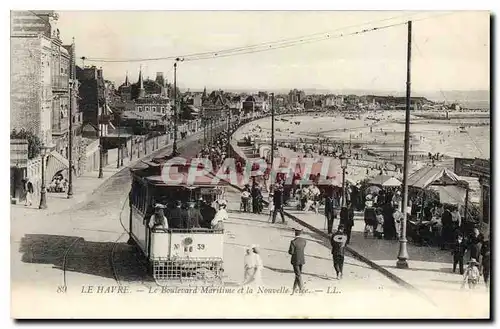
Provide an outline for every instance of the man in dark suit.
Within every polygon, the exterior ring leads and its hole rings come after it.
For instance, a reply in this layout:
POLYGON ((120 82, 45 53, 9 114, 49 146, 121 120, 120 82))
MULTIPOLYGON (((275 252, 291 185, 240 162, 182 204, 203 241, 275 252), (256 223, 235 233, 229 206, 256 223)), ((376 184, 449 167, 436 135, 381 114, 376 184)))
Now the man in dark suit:
POLYGON ((272 216, 272 223, 275 223, 277 214, 279 212, 281 216, 282 220, 282 223, 285 223, 284 213, 283 210, 283 188, 280 184, 276 184, 273 196, 273 202, 274 208, 272 216))
POLYGON ((289 250, 288 252, 291 256, 291 262, 295 274, 295 278, 293 286, 292 294, 294 294, 297 286, 300 292, 304 291, 303 290, 303 283, 301 275, 302 275, 302 267, 305 263, 305 256, 304 252, 306 244, 306 240, 300 236, 303 230, 300 229, 295 229, 295 237, 290 243, 289 250))
POLYGON ((211 222, 214 218, 216 213, 216 210, 206 202, 207 201, 201 200, 199 208, 203 219, 201 223, 200 223, 203 228, 211 228, 211 222))
POLYGON ((199 210, 194 207, 195 203, 193 202, 188 203, 187 215, 185 219, 183 227, 187 229, 195 228, 199 228, 200 226, 200 222, 204 221, 203 220, 202 216, 199 210))
POLYGON ((350 201, 347 202, 347 207, 343 207, 341 208, 340 221, 340 225, 342 225, 344 229, 344 233, 347 237, 346 244, 349 244, 350 242, 352 228, 354 225, 354 211, 352 205, 350 201))
POLYGON ((182 205, 180 201, 176 201, 174 209, 171 210, 168 217, 168 222, 169 228, 176 229, 183 228, 183 223, 185 222, 184 217, 185 219, 185 213, 181 207, 181 205, 182 205))
POLYGON ((332 232, 334 222, 335 214, 335 209, 333 191, 334 190, 330 191, 329 192, 325 199, 325 216, 327 221, 328 233, 329 234, 333 233, 332 232))
POLYGON ((345 248, 347 237, 344 232, 344 226, 340 223, 338 230, 335 234, 331 236, 331 240, 330 240, 332 248, 331 252, 332 254, 334 266, 335 272, 336 270, 337 279, 341 279, 343 275, 344 256, 345 252, 345 248))

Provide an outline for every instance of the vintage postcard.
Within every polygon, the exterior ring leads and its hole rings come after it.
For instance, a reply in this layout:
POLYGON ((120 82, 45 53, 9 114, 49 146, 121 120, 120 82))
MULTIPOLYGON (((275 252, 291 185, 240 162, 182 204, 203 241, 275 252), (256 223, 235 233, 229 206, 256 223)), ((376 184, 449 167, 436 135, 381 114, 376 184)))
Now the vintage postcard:
POLYGON ((484 11, 86 11, 22 10, 11 12, 10 38, 11 316, 17 318, 171 319, 175 318, 384 319, 490 319, 490 125, 490 12, 484 11))

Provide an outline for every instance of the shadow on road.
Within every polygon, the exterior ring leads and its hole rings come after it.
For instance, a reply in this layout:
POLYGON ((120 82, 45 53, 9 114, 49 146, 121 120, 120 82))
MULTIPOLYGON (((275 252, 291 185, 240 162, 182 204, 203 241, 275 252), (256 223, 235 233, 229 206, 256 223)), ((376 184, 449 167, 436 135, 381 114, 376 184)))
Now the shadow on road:
POLYGON ((56 269, 63 271, 74 272, 106 278, 115 279, 115 274, 120 282, 147 281, 154 281, 147 272, 147 268, 141 263, 135 248, 124 243, 104 242, 99 242, 87 241, 77 236, 47 235, 45 234, 27 234, 21 240, 19 251, 22 253, 22 262, 36 264, 51 264, 56 269))
MULTIPOLYGON (((334 279, 333 277, 323 276, 325 275, 320 275, 312 273, 302 272, 302 274, 306 276, 310 276, 318 278, 329 281, 334 279)), ((282 273, 289 273, 294 274, 294 271, 290 269, 290 270, 279 268, 275 268, 268 266, 264 266, 264 268, 268 269, 275 272, 282 273)))
MULTIPOLYGON (((353 231, 351 235, 351 245, 364 256, 373 261, 396 259, 399 248, 399 240, 394 240, 375 239, 371 237, 364 238, 363 232, 355 232, 353 231)), ((422 246, 418 246, 408 242, 407 246, 410 260, 412 261, 435 262, 452 264, 452 257, 450 251, 443 251, 436 247, 422 246)))

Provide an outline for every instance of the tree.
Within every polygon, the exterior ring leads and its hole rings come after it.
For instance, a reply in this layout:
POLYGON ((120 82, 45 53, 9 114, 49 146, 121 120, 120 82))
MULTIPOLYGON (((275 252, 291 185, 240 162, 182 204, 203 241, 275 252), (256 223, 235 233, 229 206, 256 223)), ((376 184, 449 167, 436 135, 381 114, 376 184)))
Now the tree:
POLYGON ((27 131, 23 128, 17 132, 16 129, 12 130, 10 137, 12 139, 26 139, 28 142, 28 159, 32 159, 37 157, 41 152, 42 145, 41 141, 38 136, 34 135, 31 131, 27 131))

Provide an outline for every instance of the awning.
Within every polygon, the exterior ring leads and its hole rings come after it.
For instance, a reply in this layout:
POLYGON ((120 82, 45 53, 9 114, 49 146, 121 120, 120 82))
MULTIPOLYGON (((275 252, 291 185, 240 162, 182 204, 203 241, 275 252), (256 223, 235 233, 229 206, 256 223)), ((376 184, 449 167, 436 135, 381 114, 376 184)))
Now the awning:
POLYGON ((47 163, 45 175, 45 183, 48 184, 52 181, 53 178, 58 172, 66 170, 69 168, 69 161, 61 155, 56 151, 52 151, 47 157, 46 162, 47 160, 47 163))
POLYGON ((435 183, 448 184, 456 184, 460 180, 458 176, 452 171, 446 168, 442 167, 435 167, 427 166, 418 170, 414 173, 408 178, 408 186, 424 189, 435 183))
POLYGON ((402 183, 397 179, 393 177, 391 177, 391 178, 382 184, 382 186, 387 187, 396 187, 401 186, 402 183))

